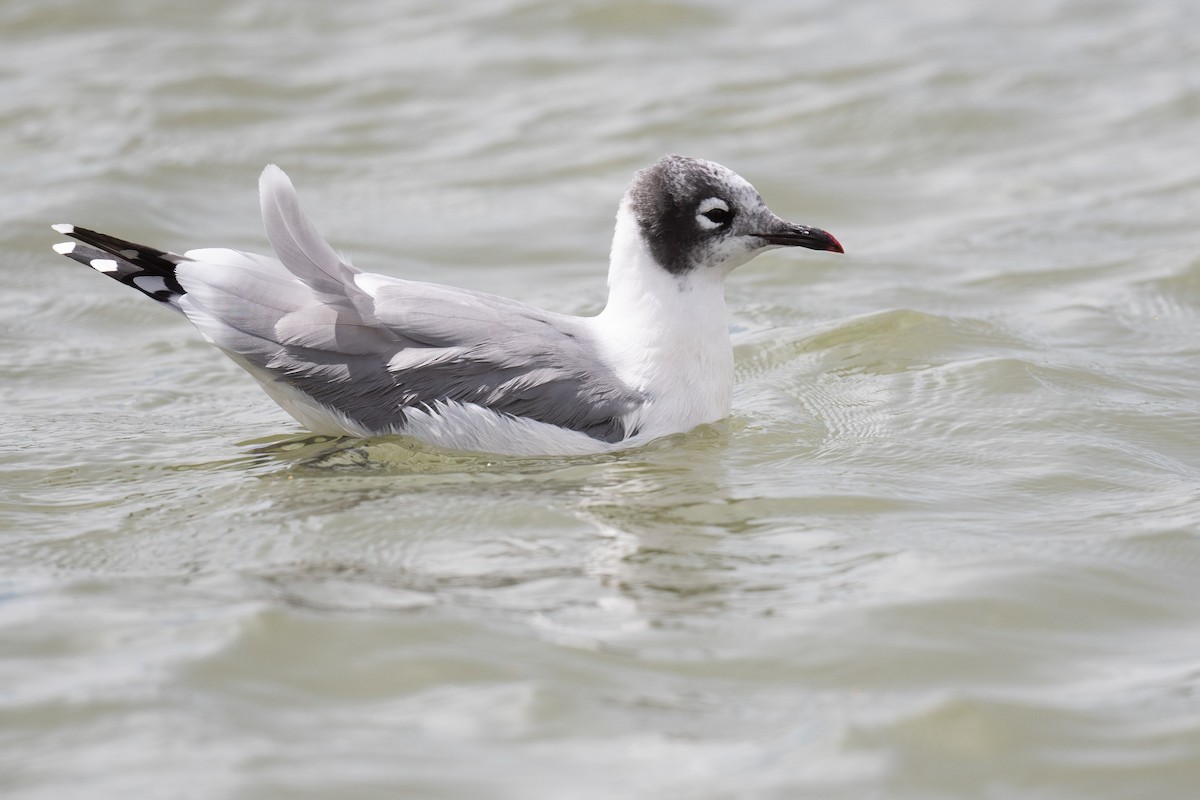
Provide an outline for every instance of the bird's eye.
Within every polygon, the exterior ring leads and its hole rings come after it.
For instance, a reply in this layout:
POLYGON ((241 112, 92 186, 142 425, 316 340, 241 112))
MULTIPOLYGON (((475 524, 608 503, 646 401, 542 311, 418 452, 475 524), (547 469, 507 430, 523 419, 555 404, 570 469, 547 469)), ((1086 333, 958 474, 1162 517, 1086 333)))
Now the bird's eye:
POLYGON ((701 202, 697 208, 696 219, 702 229, 714 230, 725 225, 732 219, 733 213, 726 201, 717 197, 712 197, 701 202))
POLYGON ((712 222, 718 225, 726 224, 732 214, 729 210, 721 208, 712 208, 702 215, 712 222))

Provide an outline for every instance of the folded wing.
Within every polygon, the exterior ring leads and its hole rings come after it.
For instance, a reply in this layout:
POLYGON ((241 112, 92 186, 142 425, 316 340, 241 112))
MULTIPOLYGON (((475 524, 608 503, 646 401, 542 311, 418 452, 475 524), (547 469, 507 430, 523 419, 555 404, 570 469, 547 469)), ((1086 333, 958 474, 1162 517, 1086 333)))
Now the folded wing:
POLYGON ((278 260, 224 249, 188 251, 175 272, 185 292, 178 305, 209 339, 232 355, 261 379, 287 384, 370 433, 403 432, 407 409, 432 410, 445 403, 468 404, 577 431, 604 442, 617 442, 632 435, 621 419, 643 402, 640 394, 623 384, 600 359, 583 324, 575 318, 554 314, 497 296, 361 273, 332 251, 300 208, 291 182, 273 165, 264 172, 260 187, 264 221, 278 260))

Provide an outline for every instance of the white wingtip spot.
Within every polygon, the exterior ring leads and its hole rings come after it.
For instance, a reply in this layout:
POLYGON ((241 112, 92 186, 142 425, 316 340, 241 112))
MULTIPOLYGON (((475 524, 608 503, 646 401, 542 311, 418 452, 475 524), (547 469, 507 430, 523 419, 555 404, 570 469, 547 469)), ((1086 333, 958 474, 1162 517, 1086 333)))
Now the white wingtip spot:
POLYGON ((74 225, 63 223, 53 224, 52 229, 59 233, 66 235, 70 235, 74 233, 74 225))
POLYGON ((63 243, 58 243, 52 246, 54 251, 62 255, 70 255, 74 250, 76 246, 76 242, 61 242, 63 243))
POLYGON ((90 266, 100 272, 106 273, 119 271, 118 263, 112 259, 94 259, 90 261, 90 266))

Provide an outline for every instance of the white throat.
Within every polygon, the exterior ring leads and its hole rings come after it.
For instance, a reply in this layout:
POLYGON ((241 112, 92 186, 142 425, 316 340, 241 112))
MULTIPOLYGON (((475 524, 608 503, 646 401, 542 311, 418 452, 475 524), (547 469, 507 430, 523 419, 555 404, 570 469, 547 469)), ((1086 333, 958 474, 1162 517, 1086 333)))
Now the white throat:
POLYGON ((620 204, 610 259, 608 303, 602 312, 591 320, 601 352, 623 381, 648 395, 650 401, 629 420, 641 433, 656 436, 688 430, 697 425, 716 421, 730 414, 733 379, 733 361, 723 289, 725 271, 718 269, 694 270, 683 276, 674 276, 661 267, 651 255, 627 202, 620 204))

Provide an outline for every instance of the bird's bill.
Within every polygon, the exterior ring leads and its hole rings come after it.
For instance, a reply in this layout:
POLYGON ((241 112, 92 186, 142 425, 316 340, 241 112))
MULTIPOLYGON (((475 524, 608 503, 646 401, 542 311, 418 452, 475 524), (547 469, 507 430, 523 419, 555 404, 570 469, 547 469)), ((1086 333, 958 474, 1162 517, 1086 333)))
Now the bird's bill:
POLYGON ((798 246, 816 250, 844 253, 843 247, 833 235, 823 230, 809 226, 787 223, 781 220, 778 228, 765 232, 753 234, 768 244, 779 246, 798 246))

